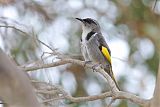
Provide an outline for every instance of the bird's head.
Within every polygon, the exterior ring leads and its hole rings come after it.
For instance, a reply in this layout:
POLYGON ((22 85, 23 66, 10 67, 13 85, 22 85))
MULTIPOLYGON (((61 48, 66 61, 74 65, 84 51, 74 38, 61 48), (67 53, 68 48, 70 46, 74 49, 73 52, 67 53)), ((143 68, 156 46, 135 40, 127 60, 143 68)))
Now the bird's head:
POLYGON ((100 32, 100 27, 97 21, 93 19, 89 18, 82 19, 80 18, 75 18, 78 20, 82 22, 82 27, 83 31, 87 30, 91 31, 100 32))

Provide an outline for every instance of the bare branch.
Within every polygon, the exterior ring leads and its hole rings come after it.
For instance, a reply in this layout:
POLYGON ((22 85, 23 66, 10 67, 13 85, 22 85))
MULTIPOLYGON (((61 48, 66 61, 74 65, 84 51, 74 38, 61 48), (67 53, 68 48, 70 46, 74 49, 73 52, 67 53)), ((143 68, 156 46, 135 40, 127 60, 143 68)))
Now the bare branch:
POLYGON ((65 99, 65 97, 61 96, 63 97, 60 97, 49 99, 44 100, 42 103, 51 102, 52 101, 65 99))
POLYGON ((16 26, 4 25, 0 25, 0 27, 9 28, 13 29, 22 33, 27 36, 31 36, 30 35, 22 30, 15 27, 16 26))
MULTIPOLYGON (((112 97, 114 100, 119 99, 126 99, 130 101, 140 105, 146 107, 146 105, 148 105, 149 100, 146 100, 139 97, 133 94, 127 92, 119 91, 113 93, 112 91, 107 92, 97 95, 82 97, 73 97, 66 92, 62 88, 54 86, 55 87, 59 90, 59 94, 61 94, 61 96, 56 98, 44 100, 46 101, 43 102, 47 102, 60 99, 66 99, 70 101, 75 103, 80 102, 92 101, 100 99, 104 99, 108 97, 112 97)), ((55 90, 45 91, 47 90, 43 91, 45 90, 37 90, 39 91, 35 91, 42 94, 48 94, 53 95, 55 94, 55 90)))
POLYGON ((37 70, 41 69, 46 68, 54 67, 62 65, 69 63, 68 62, 60 60, 59 61, 48 64, 42 64, 34 66, 28 67, 24 67, 24 70, 29 72, 30 71, 37 70))
POLYGON ((36 38, 36 39, 42 44, 54 52, 55 49, 53 49, 45 43, 38 39, 37 35, 36 38))
POLYGON ((85 97, 73 97, 68 95, 67 97, 66 95, 66 99, 67 99, 72 102, 81 102, 92 101, 100 99, 104 99, 108 97, 112 97, 112 93, 110 92, 111 91, 107 92, 97 95, 85 97))
MULTIPOLYGON (((119 91, 118 90, 115 84, 108 74, 99 66, 94 69, 97 71, 106 78, 109 85, 111 89, 111 90, 112 91, 108 92, 98 95, 94 96, 82 97, 73 97, 65 93, 67 92, 63 91, 61 92, 66 95, 65 98, 66 99, 70 100, 72 102, 78 102, 87 101, 91 101, 99 99, 103 99, 108 97, 112 97, 114 99, 126 99, 130 101, 140 105, 143 106, 147 105, 148 104, 148 100, 143 99, 133 94, 127 92, 119 91)), ((86 66, 84 61, 82 61, 78 60, 69 58, 64 58, 60 60, 59 61, 48 64, 43 64, 38 66, 26 67, 25 69, 26 71, 37 70, 43 68, 48 68, 57 66, 62 65, 69 63, 76 64, 81 66, 85 66, 84 65, 89 68, 92 68, 94 64, 95 63, 91 64, 87 64, 86 66)), ((53 101, 51 98, 50 100, 46 100, 49 101, 53 101)))

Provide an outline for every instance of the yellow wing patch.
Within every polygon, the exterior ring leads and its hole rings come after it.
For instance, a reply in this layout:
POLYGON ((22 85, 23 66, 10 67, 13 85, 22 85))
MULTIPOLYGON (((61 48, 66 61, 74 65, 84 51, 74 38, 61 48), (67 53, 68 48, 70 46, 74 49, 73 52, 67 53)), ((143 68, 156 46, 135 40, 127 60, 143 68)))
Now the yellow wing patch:
POLYGON ((101 50, 103 54, 109 62, 111 65, 111 57, 107 48, 102 46, 102 49, 101 50))

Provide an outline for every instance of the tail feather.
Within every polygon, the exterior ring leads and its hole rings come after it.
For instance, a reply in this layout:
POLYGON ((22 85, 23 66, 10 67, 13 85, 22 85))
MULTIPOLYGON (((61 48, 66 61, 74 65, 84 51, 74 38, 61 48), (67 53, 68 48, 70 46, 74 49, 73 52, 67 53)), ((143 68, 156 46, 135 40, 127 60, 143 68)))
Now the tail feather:
POLYGON ((108 69, 104 69, 110 76, 114 82, 119 91, 120 91, 120 88, 116 80, 115 79, 112 68, 108 69))

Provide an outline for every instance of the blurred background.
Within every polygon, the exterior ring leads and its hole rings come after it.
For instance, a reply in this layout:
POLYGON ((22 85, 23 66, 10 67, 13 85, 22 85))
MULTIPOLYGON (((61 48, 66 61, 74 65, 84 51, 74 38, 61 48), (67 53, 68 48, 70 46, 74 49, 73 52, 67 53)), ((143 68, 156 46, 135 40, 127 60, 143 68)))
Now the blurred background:
MULTIPOLYGON (((87 18, 89 17, 98 20, 103 34, 111 50, 112 57, 113 69, 116 78, 121 89, 135 94, 147 99, 152 97, 155 85, 157 71, 158 69, 158 53, 156 49, 157 42, 160 42, 160 1, 157 1, 154 9, 155 0, 83 0, 14 0, 0 0, 0 47, 10 56, 15 60, 18 65, 25 65, 41 58, 43 52, 52 52, 47 48, 33 39, 37 36, 42 41, 50 46, 50 47, 58 49, 58 51, 68 55, 81 55, 79 42, 82 31, 81 28, 81 23, 74 19, 76 17, 83 18, 87 18), (30 34, 31 35, 24 35, 24 33, 16 30, 15 28, 21 29, 21 30, 30 34), (158 38, 156 40, 152 38, 158 38)), ((60 85, 69 93, 73 96, 79 96, 96 95, 104 92, 108 90, 106 83, 102 76, 95 72, 85 72, 90 69, 85 69, 80 66, 68 64, 67 65, 30 72, 30 76, 40 81, 50 82, 52 84, 60 85)), ((106 99, 93 101, 74 104, 68 104, 62 101, 54 106, 62 107, 105 107, 111 99, 107 97, 106 99)), ((113 105, 115 107, 138 107, 140 106, 124 100, 117 100, 113 105)), ((47 62, 54 60, 52 56, 47 62)), ((43 55, 48 57, 48 54, 43 55)))

